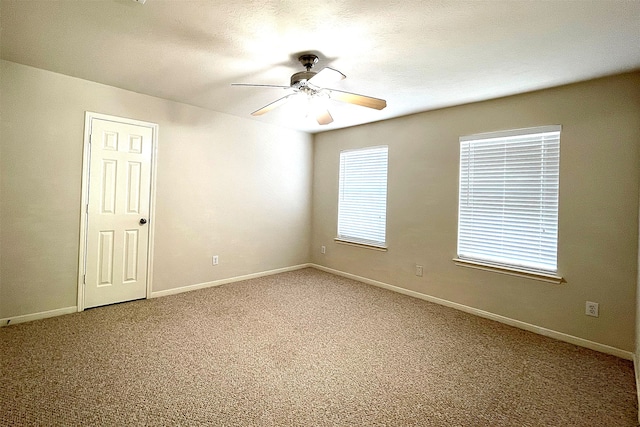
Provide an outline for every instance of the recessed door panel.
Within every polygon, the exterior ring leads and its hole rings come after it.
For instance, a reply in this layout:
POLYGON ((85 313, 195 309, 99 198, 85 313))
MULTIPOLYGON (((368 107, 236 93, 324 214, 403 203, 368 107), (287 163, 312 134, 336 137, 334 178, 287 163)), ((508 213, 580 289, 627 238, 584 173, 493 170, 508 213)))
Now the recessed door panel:
POLYGON ((113 277, 114 237, 114 230, 108 231, 101 231, 99 235, 99 243, 98 268, 99 276, 97 286, 109 286, 113 284, 113 277))
POLYGON ((124 249, 124 257, 123 282, 126 283, 135 282, 137 279, 137 273, 139 257, 138 248, 138 238, 139 230, 126 230, 124 237, 125 244, 124 249))
POLYGON ((141 200, 140 199, 141 174, 142 166, 140 162, 128 162, 127 181, 127 206, 126 211, 130 214, 139 213, 141 200))
POLYGON ((115 210, 117 185, 117 161, 109 159, 102 159, 102 174, 101 178, 102 184, 100 190, 101 192, 100 197, 102 201, 101 206, 101 210, 102 214, 115 214, 115 210))
POLYGON ((114 121, 94 118, 91 122, 90 162, 87 223, 86 266, 84 293, 84 304, 86 308, 146 297, 147 277, 152 150, 153 146, 153 128, 114 121))
POLYGON ((113 151, 118 151, 118 133, 114 132, 105 131, 101 134, 103 135, 102 140, 102 146, 104 150, 113 151))
POLYGON ((139 135, 129 135, 129 151, 130 153, 141 154, 142 152, 143 141, 143 137, 139 135))

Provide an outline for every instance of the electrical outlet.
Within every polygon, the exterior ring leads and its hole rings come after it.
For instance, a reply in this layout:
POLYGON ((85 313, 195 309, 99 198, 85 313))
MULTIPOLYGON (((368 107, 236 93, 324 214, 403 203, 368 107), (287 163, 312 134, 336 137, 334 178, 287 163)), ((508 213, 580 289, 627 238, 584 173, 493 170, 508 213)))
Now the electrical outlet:
POLYGON ((423 266, 421 265, 416 265, 416 268, 415 275, 421 277, 423 276, 423 266))
POLYGON ((593 302, 587 301, 586 303, 585 314, 589 316, 595 317, 599 317, 599 304, 595 302, 593 302))
POLYGON ((213 256, 212 259, 212 265, 214 266, 218 265, 219 261, 219 257, 217 256, 213 256))
POLYGON ((323 246, 321 246, 321 254, 326 254, 326 248, 323 244, 323 246))

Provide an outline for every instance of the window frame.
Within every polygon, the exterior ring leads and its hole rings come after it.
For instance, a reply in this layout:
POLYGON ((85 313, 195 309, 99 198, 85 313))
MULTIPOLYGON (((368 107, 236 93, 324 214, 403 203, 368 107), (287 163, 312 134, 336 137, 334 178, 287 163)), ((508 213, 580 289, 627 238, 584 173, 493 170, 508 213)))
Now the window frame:
MULTIPOLYGON (((339 243, 354 246, 383 251, 387 251, 387 221, 389 149, 388 145, 374 146, 341 150, 339 155, 338 178, 338 199, 336 229, 336 236, 333 240, 339 243), (353 220, 353 215, 348 215, 348 208, 343 204, 346 181, 342 174, 349 172, 348 165, 342 161, 346 161, 350 154, 371 155, 375 156, 372 152, 384 150, 384 155, 385 167, 383 172, 377 170, 374 174, 378 180, 384 175, 384 190, 383 201, 384 209, 382 225, 378 224, 373 224, 370 219, 364 224, 345 223, 344 221, 353 220), (345 234, 345 228, 360 229, 360 232, 367 234, 369 237, 376 232, 382 231, 382 239, 374 239, 368 238, 364 234, 356 235, 345 234)), ((379 199, 371 206, 362 206, 363 203, 357 203, 355 207, 360 208, 371 208, 368 213, 374 215, 380 211, 381 204, 379 199)), ((379 187, 373 191, 380 191, 379 187)), ((354 203, 352 199, 352 209, 354 203)))
MULTIPOLYGON (((454 260, 456 265, 535 279, 553 283, 560 283, 564 280, 558 273, 559 175, 561 125, 552 125, 477 134, 460 137, 460 146, 459 151, 460 157, 458 207, 457 242, 456 252, 457 256, 454 260), (461 252, 475 252, 486 245, 482 243, 475 247, 472 242, 461 251, 461 234, 467 240, 477 232, 478 228, 471 226, 465 227, 463 233, 461 226, 463 222, 463 196, 472 192, 468 175, 466 184, 467 191, 463 193, 463 173, 469 171, 469 165, 463 168, 465 159, 469 161, 463 154, 464 147, 474 142, 489 143, 494 138, 496 143, 501 143, 505 144, 514 143, 517 138, 521 138, 531 135, 530 142, 547 133, 557 133, 557 145, 552 148, 557 151, 557 160, 552 160, 551 165, 557 173, 555 180, 555 250, 549 253, 555 257, 555 269, 538 268, 513 262, 515 257, 508 258, 503 256, 501 260, 499 255, 473 256, 461 255, 461 252)), ((491 240, 505 232, 501 228, 494 232, 487 230, 489 226, 480 229, 483 233, 488 231, 491 240)), ((496 188, 504 187, 516 177, 518 173, 506 175, 505 179, 496 188)), ((539 205, 534 211, 543 211, 547 206, 546 202, 539 201, 539 205)), ((488 221, 498 221, 498 215, 491 211, 488 221)), ((504 154, 506 161, 515 161, 508 156, 514 156, 513 150, 504 154)), ((539 150, 542 156, 547 146, 541 141, 539 150)), ((546 159, 540 161, 540 168, 547 167, 546 159)), ((539 192, 540 196, 547 194, 542 188, 539 192)), ((500 205, 508 209, 510 205, 500 205)), ((545 232, 538 232, 539 237, 545 232)), ((484 165, 488 168, 485 172, 490 169, 489 165, 484 165)), ((521 144, 516 150, 523 148, 521 144)), ((530 161, 529 166, 536 163, 530 161)), ((536 245, 541 245, 541 239, 536 245)), ((533 244, 526 249, 531 249, 533 244)), ((503 250, 502 254, 508 253, 503 250)), ((535 264, 534 260, 529 263, 535 264)), ((468 217, 464 220, 469 221, 468 217)))

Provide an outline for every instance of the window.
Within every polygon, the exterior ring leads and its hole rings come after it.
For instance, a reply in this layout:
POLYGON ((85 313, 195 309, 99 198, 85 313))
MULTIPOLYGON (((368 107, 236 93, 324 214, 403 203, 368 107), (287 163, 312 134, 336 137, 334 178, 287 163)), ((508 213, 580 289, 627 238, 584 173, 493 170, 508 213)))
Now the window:
POLYGON ((381 248, 386 248, 386 207, 388 156, 388 146, 370 148, 341 151, 340 156, 338 222, 337 240, 381 248))
POLYGON ((559 148, 561 125, 475 135, 460 138, 460 175, 458 233, 458 259, 514 269, 554 275, 557 271, 558 199, 559 177, 559 148))

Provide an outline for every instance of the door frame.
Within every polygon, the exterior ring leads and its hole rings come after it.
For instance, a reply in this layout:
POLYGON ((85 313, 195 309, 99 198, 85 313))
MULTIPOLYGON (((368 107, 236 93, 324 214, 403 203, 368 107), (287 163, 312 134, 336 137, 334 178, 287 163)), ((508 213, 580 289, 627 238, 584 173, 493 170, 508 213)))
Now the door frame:
POLYGON ((84 311, 84 299, 86 264, 88 215, 87 210, 89 194, 90 150, 90 140, 92 129, 92 120, 97 119, 151 128, 152 132, 152 151, 150 167, 151 171, 150 184, 149 217, 148 221, 149 229, 149 235, 147 251, 146 299, 150 297, 152 290, 153 260, 155 221, 157 153, 158 131, 158 124, 149 122, 86 111, 85 116, 82 168, 82 174, 80 216, 80 233, 78 267, 77 312, 84 311))

